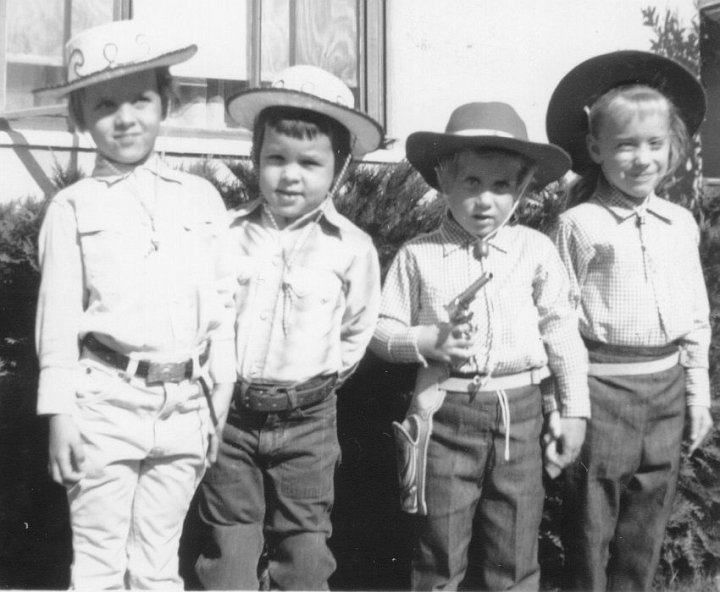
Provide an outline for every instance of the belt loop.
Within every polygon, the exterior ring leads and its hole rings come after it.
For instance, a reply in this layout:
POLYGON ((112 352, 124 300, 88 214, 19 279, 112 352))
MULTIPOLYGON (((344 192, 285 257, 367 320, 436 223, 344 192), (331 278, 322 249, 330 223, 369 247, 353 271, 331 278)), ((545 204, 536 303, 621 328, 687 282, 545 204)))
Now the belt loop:
POLYGON ((540 383, 541 381, 541 368, 533 368, 530 370, 531 378, 531 385, 536 385, 540 383))
POLYGON ((191 381, 197 381, 201 376, 201 366, 199 360, 199 348, 195 348, 192 353, 190 357, 191 369, 191 375, 190 377, 191 381))
POLYGON ((124 375, 125 380, 128 382, 137 374, 139 360, 131 355, 128 360, 128 363, 125 369, 121 371, 124 375))
POLYGON ((286 394, 289 404, 289 409, 296 409, 299 405, 297 391, 294 387, 290 387, 286 389, 286 394))

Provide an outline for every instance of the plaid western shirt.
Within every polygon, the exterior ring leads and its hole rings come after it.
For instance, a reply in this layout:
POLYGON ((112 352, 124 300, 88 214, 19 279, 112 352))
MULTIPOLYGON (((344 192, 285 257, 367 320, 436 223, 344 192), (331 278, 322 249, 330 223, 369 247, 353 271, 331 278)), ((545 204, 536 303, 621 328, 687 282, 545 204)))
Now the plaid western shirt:
MULTIPOLYGON (((587 380, 587 354, 577 329, 577 315, 570 302, 567 275, 551 241, 539 232, 523 226, 504 226, 489 242, 490 248, 487 257, 477 258, 473 252, 477 240, 447 214, 438 230, 411 240, 401 248, 389 270, 384 287, 379 321, 370 349, 385 359, 396 362, 416 362, 427 364, 418 351, 417 338, 420 326, 449 321, 446 305, 484 272, 490 271, 494 277, 477 295, 470 308, 479 334, 473 358, 462 367, 462 371, 492 372, 495 376, 513 374, 548 365, 555 376, 561 415, 568 417, 589 417, 589 404, 587 380)), ((546 398, 543 405, 546 413, 555 407, 546 398)))
POLYGON ((607 184, 601 184, 592 199, 561 214, 554 240, 569 272, 574 296, 580 309, 580 327, 582 335, 591 340, 621 346, 661 346, 677 342, 681 351, 681 363, 686 369, 688 404, 710 406, 708 355, 710 340, 709 307, 698 250, 699 234, 697 225, 687 209, 651 194, 640 206, 607 184))

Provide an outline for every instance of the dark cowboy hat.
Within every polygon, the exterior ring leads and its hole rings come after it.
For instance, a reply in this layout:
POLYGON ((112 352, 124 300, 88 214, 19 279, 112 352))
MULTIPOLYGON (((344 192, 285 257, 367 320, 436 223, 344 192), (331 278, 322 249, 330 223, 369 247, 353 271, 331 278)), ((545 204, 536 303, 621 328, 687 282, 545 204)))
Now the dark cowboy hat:
POLYGON ((690 135, 696 132, 705 114, 706 100, 703 88, 694 75, 682 65, 668 58, 647 52, 632 50, 623 50, 596 56, 581 63, 562 78, 551 96, 546 118, 546 129, 549 140, 565 149, 572 157, 573 171, 582 172, 592 162, 585 146, 588 127, 587 109, 603 94, 615 87, 631 84, 642 84, 659 90, 673 102, 685 124, 690 135))
POLYGON ((442 158, 467 148, 484 149, 496 149, 514 152, 526 157, 537 166, 534 178, 535 185, 541 187, 561 177, 570 168, 570 158, 563 150, 550 144, 529 142, 525 123, 510 105, 499 102, 472 102, 456 108, 451 115, 444 133, 424 132, 415 132, 408 137, 406 143, 406 155, 409 162, 416 168, 431 187, 439 189, 435 168, 442 158))

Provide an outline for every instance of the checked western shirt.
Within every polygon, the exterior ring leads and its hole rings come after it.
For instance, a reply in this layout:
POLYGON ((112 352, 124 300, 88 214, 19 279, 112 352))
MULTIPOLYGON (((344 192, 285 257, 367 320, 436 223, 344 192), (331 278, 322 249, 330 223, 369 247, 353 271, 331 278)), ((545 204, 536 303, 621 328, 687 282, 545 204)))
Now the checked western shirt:
POLYGON ((687 209, 651 194, 639 205, 606 184, 601 184, 592 198, 562 214, 555 235, 555 242, 570 274, 574 297, 580 310, 580 327, 582 335, 591 340, 621 346, 662 346, 675 342, 680 346, 682 364, 686 369, 688 404, 710 406, 708 355, 710 340, 709 307, 698 250, 699 234, 697 225, 687 209))
MULTIPOLYGON (((494 376, 513 374, 548 365, 556 378, 561 415, 568 417, 585 417, 589 415, 587 376, 587 355, 577 328, 577 314, 571 303, 567 274, 550 240, 541 233, 523 226, 504 226, 489 242, 489 254, 479 259, 475 254, 476 238, 468 233, 447 214, 438 230, 411 240, 400 249, 385 279, 379 323, 371 344, 372 351, 393 362, 427 363, 418 351, 417 338, 420 326, 448 321, 446 305, 484 272, 490 271, 494 277, 478 294, 471 307, 478 334, 474 359, 462 367, 462 371, 492 372, 494 376)), ((552 410, 546 399, 545 412, 552 410)))

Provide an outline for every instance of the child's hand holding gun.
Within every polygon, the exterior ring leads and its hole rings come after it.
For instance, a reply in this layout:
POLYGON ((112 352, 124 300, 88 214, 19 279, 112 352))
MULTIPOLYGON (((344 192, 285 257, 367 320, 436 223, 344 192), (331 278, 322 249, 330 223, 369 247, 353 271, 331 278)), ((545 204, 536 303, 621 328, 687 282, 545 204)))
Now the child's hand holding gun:
POLYGON ((420 327, 418 338, 418 347, 421 354, 426 358, 436 360, 454 365, 460 365, 473 355, 473 347, 476 337, 476 326, 471 322, 473 314, 469 308, 476 295, 492 277, 492 273, 486 272, 448 303, 445 307, 448 313, 449 322, 440 322, 433 325, 424 325, 420 327))

